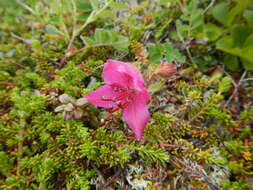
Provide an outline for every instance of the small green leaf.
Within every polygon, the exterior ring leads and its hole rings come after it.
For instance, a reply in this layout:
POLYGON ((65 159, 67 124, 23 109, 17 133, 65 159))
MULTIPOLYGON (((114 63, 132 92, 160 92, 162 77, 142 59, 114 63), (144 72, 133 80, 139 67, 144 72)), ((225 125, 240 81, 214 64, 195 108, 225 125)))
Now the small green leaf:
POLYGON ((90 46, 94 44, 95 43, 94 40, 88 37, 86 37, 80 36, 81 39, 86 46, 90 46))
POLYGON ((156 82, 151 84, 148 90, 149 92, 154 93, 160 91, 163 86, 164 86, 164 82, 162 81, 158 81, 156 82))
POLYGON ((109 10, 105 10, 101 12, 100 17, 104 17, 115 18, 116 16, 116 15, 113 11, 109 10))
POLYGON ((231 80, 229 77, 225 77, 220 81, 218 89, 219 93, 221 93, 228 92, 231 86, 232 81, 231 80))
POLYGON ((163 44, 158 43, 158 44, 153 45, 149 47, 149 57, 151 61, 156 62, 160 62, 163 58, 167 59, 165 60, 170 63, 176 60, 176 61, 183 62, 185 61, 185 57, 181 55, 181 54, 178 49, 174 48, 171 43, 167 43, 163 44))
POLYGON ((151 46, 150 46, 148 50, 149 54, 149 59, 153 62, 160 62, 162 58, 164 51, 164 47, 160 44, 156 44, 151 46))
POLYGON ((116 49, 120 51, 127 52, 128 50, 128 46, 129 48, 130 43, 127 37, 125 37, 121 35, 117 35, 117 36, 116 40, 112 43, 112 46, 116 49))
POLYGON ((182 63, 185 62, 186 59, 185 56, 184 56, 180 53, 178 49, 176 49, 175 53, 176 59, 177 61, 182 63))
POLYGON ((222 32, 223 32, 221 28, 211 23, 207 23, 209 24, 204 25, 203 29, 206 37, 207 37, 209 41, 214 41, 218 39, 222 34, 222 32))
POLYGON ((111 46, 120 51, 122 51, 127 52, 130 44, 128 38, 119 34, 118 32, 114 31, 107 30, 103 29, 96 29, 94 35, 95 43, 99 44, 103 44, 105 46, 111 46))
POLYGON ((112 2, 112 4, 111 2, 109 6, 114 9, 127 9, 128 7, 128 6, 121 2, 112 2))
POLYGON ((182 23, 181 20, 177 19, 179 20, 176 20, 176 26, 177 34, 180 40, 183 40, 183 36, 184 37, 186 33, 189 29, 190 26, 182 23))
POLYGON ((99 1, 97 0, 89 0, 90 2, 90 4, 93 10, 96 11, 99 9, 100 5, 99 1))
POLYGON ((87 20, 89 16, 88 14, 85 14, 81 15, 77 15, 77 17, 76 17, 78 21, 82 21, 83 22, 87 20))
POLYGON ((169 43, 165 43, 167 44, 164 44, 165 53, 165 57, 166 61, 168 61, 170 64, 175 58, 174 50, 171 44, 169 43))
POLYGON ((185 61, 185 57, 182 55, 181 54, 178 49, 174 48, 171 43, 167 43, 162 46, 164 46, 165 54, 165 58, 167 62, 171 63, 176 60, 176 61, 183 62, 185 61))
POLYGON ((193 13, 192 11, 191 22, 191 30, 195 29, 202 25, 203 23, 204 18, 203 17, 203 10, 201 9, 196 9, 196 11, 195 9, 193 13))
POLYGON ((92 7, 90 2, 90 4, 87 2, 80 0, 82 1, 77 1, 77 10, 80 11, 84 12, 88 12, 92 11, 92 7))
POLYGON ((50 24, 48 24, 47 26, 46 24, 46 29, 47 33, 51 34, 64 35, 64 33, 56 28, 56 27, 50 24))
POLYGON ((109 36, 109 33, 104 29, 96 29, 95 31, 94 38, 97 43, 104 43, 108 42, 109 38, 108 34, 109 36))

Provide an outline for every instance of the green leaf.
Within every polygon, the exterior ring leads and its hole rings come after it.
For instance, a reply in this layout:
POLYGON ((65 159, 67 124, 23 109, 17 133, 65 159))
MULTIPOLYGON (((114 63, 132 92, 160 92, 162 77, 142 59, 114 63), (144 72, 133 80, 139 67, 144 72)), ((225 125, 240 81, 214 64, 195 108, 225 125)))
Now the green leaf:
POLYGON ((193 30, 201 26, 204 22, 203 23, 202 11, 199 11, 202 13, 198 15, 199 17, 198 18, 193 20, 192 23, 191 30, 193 30))
POLYGON ((97 0, 89 0, 91 6, 94 11, 97 11, 99 9, 100 5, 99 1, 97 0))
POLYGON ((170 64, 175 58, 175 52, 173 47, 172 44, 168 43, 164 44, 165 53, 165 57, 166 61, 168 61, 170 64))
POLYGON ((227 37, 223 37, 223 38, 219 40, 216 44, 217 49, 228 49, 233 47, 233 40, 231 38, 227 37))
POLYGON ((221 28, 211 23, 207 23, 209 24, 204 25, 203 29, 206 37, 207 37, 209 41, 214 41, 218 39, 221 35, 223 31, 222 30, 221 28))
POLYGON ((242 13, 244 9, 248 6, 249 2, 249 0, 237 0, 237 2, 236 6, 233 7, 229 12, 226 23, 227 26, 232 26, 230 25, 234 22, 233 21, 238 14, 242 13))
POLYGON ((184 63, 186 59, 185 56, 184 56, 180 53, 178 49, 176 49, 175 53, 176 59, 177 61, 182 63, 183 61, 184 63))
POLYGON ((239 64, 238 59, 236 56, 230 55, 229 54, 224 57, 224 62, 226 66, 229 70, 234 71, 237 69, 238 69, 239 64))
POLYGON ((241 47, 244 43, 247 38, 251 33, 251 32, 250 28, 249 28, 245 26, 237 26, 233 28, 231 32, 231 33, 233 40, 234 44, 232 44, 236 47, 241 47))
POLYGON ((249 36, 248 37, 245 41, 244 45, 242 46, 246 47, 244 48, 249 47, 253 45, 253 33, 249 36))
POLYGON ((178 49, 175 48, 171 45, 173 44, 167 43, 163 45, 164 47, 165 53, 165 57, 166 61, 168 61, 170 63, 176 60, 176 61, 183 62, 185 61, 185 57, 182 55, 181 54, 178 49))
POLYGON ((219 86, 218 89, 219 93, 221 93, 228 92, 230 88, 232 82, 230 78, 229 77, 225 77, 219 82, 219 86))
POLYGON ((90 46, 94 44, 95 43, 94 40, 88 37, 86 37, 80 36, 81 39, 86 46, 90 46))
POLYGON ((88 12, 92 11, 92 7, 90 2, 90 5, 89 3, 82 0, 78 0, 77 3, 77 10, 80 11, 84 12, 88 12))
POLYGON ((130 44, 128 38, 119 34, 118 32, 114 31, 107 30, 103 29, 96 29, 95 31, 94 38, 96 43, 98 44, 102 44, 106 46, 111 46, 120 51, 122 51, 127 52, 130 44))
POLYGON ((116 15, 113 11, 109 10, 105 10, 101 12, 100 17, 104 17, 115 18, 116 16, 116 15))
POLYGON ((216 43, 217 50, 218 49, 219 49, 230 54, 235 55, 247 60, 248 61, 253 62, 253 44, 251 45, 246 46, 241 48, 235 47, 233 47, 233 41, 232 39, 228 37, 224 37, 216 43))
MULTIPOLYGON (((112 41, 112 46, 116 49, 120 51, 127 52, 128 52, 128 48, 130 44, 130 43, 127 37, 125 37, 121 35, 119 35, 115 33, 115 37, 117 37, 113 43, 112 41)), ((112 34, 114 34, 113 32, 112 34)))
POLYGON ((158 44, 153 45, 149 47, 148 51, 149 53, 149 57, 151 61, 156 62, 160 62, 163 58, 167 59, 165 60, 170 63, 176 60, 176 61, 183 62, 185 61, 185 57, 181 55, 181 54, 178 49, 174 48, 171 43, 167 43, 163 44, 158 43, 158 44))
POLYGON ((252 45, 248 45, 247 47, 242 48, 241 53, 241 57, 247 59, 249 61, 253 62, 253 55, 252 57, 253 53, 253 44, 250 44, 252 45))
POLYGON ((227 21, 228 17, 229 9, 229 3, 223 2, 221 3, 220 3, 213 8, 212 14, 215 19, 221 23, 225 25, 227 21))
POLYGON ((201 9, 195 9, 197 10, 193 10, 192 14, 191 12, 191 18, 190 16, 191 20, 191 30, 195 29, 202 25, 204 23, 203 20, 203 10, 201 9))
POLYGON ((253 61, 251 62, 247 60, 243 59, 241 59, 241 63, 242 62, 244 68, 248 70, 253 70, 253 61))
POLYGON ((244 16, 246 19, 248 23, 248 26, 249 24, 252 28, 253 26, 253 10, 245 10, 244 12, 244 16))
POLYGON ((185 33, 185 35, 190 36, 192 36, 192 32, 196 32, 197 31, 196 29, 203 25, 204 21, 203 12, 203 10, 199 8, 198 9, 199 1, 190 1, 189 2, 184 8, 183 14, 180 18, 183 20, 188 22, 189 23, 188 26, 187 33, 185 33))
POLYGON ((94 38, 96 42, 101 43, 107 43, 109 39, 109 34, 107 30, 103 29, 96 29, 95 31, 94 38))
POLYGON ((149 54, 149 59, 153 62, 160 62, 162 58, 164 51, 164 47, 160 44, 156 44, 151 46, 150 46, 148 50, 149 54))
POLYGON ((176 20, 176 26, 177 34, 180 40, 183 40, 184 36, 186 36, 188 29, 189 31, 190 26, 182 23, 181 20, 177 19, 179 20, 176 20))
POLYGON ((88 19, 89 15, 87 14, 82 14, 84 15, 79 15, 76 17, 78 21, 80 21, 84 22, 88 19))
POLYGON ((127 9, 128 7, 128 6, 121 2, 112 2, 112 4, 111 2, 109 6, 114 9, 127 9))
POLYGON ((64 35, 64 33, 56 28, 56 27, 50 24, 48 24, 47 26, 46 24, 46 29, 47 33, 51 34, 64 35))

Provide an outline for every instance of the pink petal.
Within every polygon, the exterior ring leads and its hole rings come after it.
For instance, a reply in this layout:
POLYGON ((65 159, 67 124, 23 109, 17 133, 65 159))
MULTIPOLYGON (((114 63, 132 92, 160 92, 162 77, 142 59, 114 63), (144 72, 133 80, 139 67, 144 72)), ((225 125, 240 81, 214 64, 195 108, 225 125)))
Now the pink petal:
POLYGON ((106 100, 106 101, 103 99, 112 99, 117 96, 110 85, 103 85, 96 90, 89 93, 86 97, 88 100, 88 102, 94 105, 99 107, 110 108, 113 106, 117 106, 116 105, 113 101, 106 100))
POLYGON ((134 133, 135 134, 135 138, 139 141, 140 140, 148 121, 150 117, 150 115, 148 111, 148 106, 147 108, 146 102, 141 96, 137 96, 135 101, 127 106, 123 111, 123 117, 126 122, 134 133))
POLYGON ((140 93, 141 98, 145 100, 146 104, 148 104, 151 98, 150 94, 149 93, 146 88, 142 88, 141 92, 140 93))
POLYGON ((144 86, 144 81, 141 75, 136 68, 132 65, 131 64, 118 61, 114 60, 109 60, 105 63, 103 71, 103 77, 105 81, 107 84, 111 84, 115 83, 119 84, 123 86, 130 86, 135 87, 135 86, 139 87, 139 88, 144 86))

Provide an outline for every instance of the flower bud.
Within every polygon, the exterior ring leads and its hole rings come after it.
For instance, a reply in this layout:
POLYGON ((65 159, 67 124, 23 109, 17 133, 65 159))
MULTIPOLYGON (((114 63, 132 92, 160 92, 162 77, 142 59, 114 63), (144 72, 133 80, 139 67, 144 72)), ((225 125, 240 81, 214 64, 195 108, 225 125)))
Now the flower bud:
POLYGON ((57 107, 56 107, 54 111, 57 112, 59 112, 65 109, 66 105, 61 105, 57 107))
POLYGON ((74 113, 74 117, 75 119, 79 119, 83 116, 83 112, 80 110, 75 110, 74 113))
POLYGON ((69 103, 65 106, 64 110, 68 112, 71 112, 74 108, 74 106, 70 103, 69 103))
POLYGON ((83 97, 83 98, 78 99, 75 104, 77 106, 83 106, 87 104, 88 104, 88 102, 87 98, 83 97))
POLYGON ((71 119, 72 115, 72 113, 64 111, 63 114, 63 120, 67 121, 67 120, 71 119))
POLYGON ((74 47, 73 47, 69 49, 66 54, 67 57, 71 57, 73 55, 77 52, 77 49, 74 47))
POLYGON ((155 74, 160 76, 163 77, 167 77, 175 73, 176 72, 176 68, 175 65, 171 64, 164 63, 159 65, 158 65, 155 71, 155 74))
POLYGON ((71 102, 72 103, 76 101, 71 97, 66 94, 63 94, 59 96, 59 101, 62 103, 66 104, 71 102))

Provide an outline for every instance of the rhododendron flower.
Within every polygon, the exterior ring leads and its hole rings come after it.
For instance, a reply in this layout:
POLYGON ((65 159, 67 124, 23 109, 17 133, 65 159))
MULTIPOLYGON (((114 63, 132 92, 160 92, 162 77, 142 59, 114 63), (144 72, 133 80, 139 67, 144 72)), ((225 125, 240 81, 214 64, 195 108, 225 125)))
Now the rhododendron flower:
POLYGON ((104 66, 102 75, 106 85, 101 86, 97 90, 90 92, 86 98, 87 98, 90 103, 96 106, 106 108, 110 114, 120 109, 124 110, 123 111, 123 117, 126 122, 134 133, 137 140, 141 140, 141 137, 144 130, 150 117, 147 105, 150 99, 150 96, 147 90, 144 86, 144 81, 141 75, 137 69, 131 64, 113 60, 108 60, 104 66))

